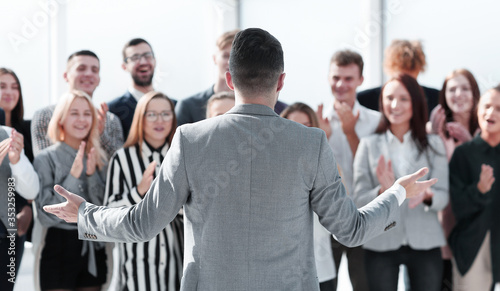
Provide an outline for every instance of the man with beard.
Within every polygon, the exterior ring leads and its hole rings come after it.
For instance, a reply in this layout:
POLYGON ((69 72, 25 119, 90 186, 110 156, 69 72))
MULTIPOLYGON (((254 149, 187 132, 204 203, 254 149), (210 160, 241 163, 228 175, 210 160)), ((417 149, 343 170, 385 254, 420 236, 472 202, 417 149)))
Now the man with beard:
MULTIPOLYGON (((67 61, 67 65, 66 70, 63 75, 64 80, 69 84, 69 91, 76 89, 82 91, 92 97, 95 90, 100 82, 100 62, 97 56, 94 52, 87 50, 81 50, 70 55, 67 61)), ((121 126, 117 116, 108 111, 107 105, 103 102, 99 108, 97 108, 100 134, 102 147, 106 151, 108 158, 119 148, 123 146, 123 135, 121 126)), ((41 109, 35 112, 32 119, 31 126, 33 153, 36 157, 43 149, 53 144, 47 135, 48 125, 55 109, 55 104, 41 109)))
MULTIPOLYGON (((124 95, 115 99, 108 103, 109 111, 117 115, 121 122, 123 130, 124 140, 126 140, 130 129, 134 113, 138 100, 146 93, 153 90, 152 82, 156 63, 155 57, 150 44, 145 40, 141 38, 135 38, 126 43, 122 51, 123 57, 123 61, 122 68, 126 71, 130 73, 133 82, 124 95)), ((176 101, 171 99, 175 105, 176 101)))

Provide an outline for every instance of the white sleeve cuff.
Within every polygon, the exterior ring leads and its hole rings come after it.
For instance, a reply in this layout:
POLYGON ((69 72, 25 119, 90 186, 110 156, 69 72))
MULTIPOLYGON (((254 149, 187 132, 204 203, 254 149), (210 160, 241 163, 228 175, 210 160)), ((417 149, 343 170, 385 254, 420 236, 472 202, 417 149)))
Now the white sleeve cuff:
POLYGON ((404 187, 398 183, 395 183, 395 184, 385 191, 385 192, 394 194, 396 197, 398 201, 400 207, 405 200, 406 198, 406 191, 404 187))

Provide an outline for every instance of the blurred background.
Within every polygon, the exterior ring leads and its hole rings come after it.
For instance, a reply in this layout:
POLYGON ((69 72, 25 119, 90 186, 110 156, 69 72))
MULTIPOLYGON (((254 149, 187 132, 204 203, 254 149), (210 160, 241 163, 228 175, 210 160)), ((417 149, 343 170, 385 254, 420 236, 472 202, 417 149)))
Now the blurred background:
POLYGON ((332 98, 327 81, 330 57, 338 49, 349 48, 361 53, 365 61, 365 81, 361 89, 382 85, 385 77, 382 70, 383 49, 395 38, 422 40, 428 63, 427 70, 418 77, 421 84, 439 89, 447 73, 456 68, 465 67, 472 71, 478 81, 482 91, 500 82, 500 73, 496 68, 496 63, 500 63, 500 41, 490 35, 500 24, 500 19, 497 15, 500 2, 481 0, 474 1, 456 0, 354 0, 348 1, 326 0, 118 0, 99 1, 95 0, 0 0, 0 65, 14 70, 19 75, 25 100, 25 118, 30 119, 35 110, 55 103, 68 86, 62 78, 67 57, 77 50, 90 49, 98 55, 101 61, 101 82, 94 95, 95 104, 113 99, 124 94, 130 82, 129 76, 121 67, 122 60, 121 51, 126 41, 140 36, 151 43, 157 59, 154 87, 175 99, 180 100, 209 87, 215 79, 215 69, 211 56, 214 51, 216 38, 223 32, 237 28, 259 27, 267 30, 281 41, 285 54, 286 83, 279 99, 287 103, 302 101, 315 108, 318 104, 331 102, 332 98))

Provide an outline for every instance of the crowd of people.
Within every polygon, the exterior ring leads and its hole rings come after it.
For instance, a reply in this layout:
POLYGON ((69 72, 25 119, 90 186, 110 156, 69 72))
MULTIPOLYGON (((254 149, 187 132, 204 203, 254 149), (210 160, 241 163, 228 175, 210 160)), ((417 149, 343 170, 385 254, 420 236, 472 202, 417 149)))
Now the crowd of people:
MULTIPOLYGON (((446 77, 440 90, 419 85, 416 79, 426 66, 425 54, 419 41, 394 40, 386 51, 384 66, 388 81, 380 87, 357 92, 363 81, 363 59, 358 53, 348 50, 336 51, 331 58, 328 77, 333 97, 331 104, 318 106, 316 111, 304 103, 287 104, 277 101, 274 107, 275 113, 305 126, 323 129, 337 164, 337 169, 347 193, 361 209, 391 187, 397 179, 424 167, 430 169, 423 179, 438 178, 438 182, 422 193, 403 202, 397 220, 387 227, 387 231, 358 247, 348 247, 337 241, 321 223, 321 217, 314 216, 314 258, 320 291, 337 290, 337 272, 344 253, 348 261, 349 274, 354 291, 397 291, 401 265, 406 286, 415 291, 450 290, 490 290, 500 279, 500 211, 500 198, 495 168, 500 166, 500 86, 490 89, 481 96, 474 74, 465 69, 455 69, 446 77)), ((35 281, 39 290, 101 290, 112 281, 117 290, 179 290, 182 281, 185 234, 182 208, 160 233, 146 242, 115 244, 114 260, 105 242, 79 240, 77 224, 66 222, 43 210, 43 206, 66 201, 52 188, 58 184, 94 204, 112 207, 128 207, 140 203, 160 171, 160 167, 170 148, 177 127, 225 114, 235 106, 235 96, 226 80, 233 40, 239 31, 224 32, 217 40, 213 60, 217 70, 217 78, 211 88, 178 102, 155 90, 152 83, 156 62, 151 44, 140 38, 130 40, 124 47, 122 68, 131 75, 131 83, 124 95, 99 106, 93 105, 92 96, 100 81, 98 56, 91 51, 81 50, 70 55, 63 78, 68 84, 68 90, 55 105, 38 110, 30 121, 23 118, 23 99, 20 81, 12 69, 0 68, 0 106, 2 110, 0 134, 0 185, 10 188, 9 178, 15 178, 16 252, 17 267, 21 261, 24 240, 28 236, 36 245, 35 281)), ((9 262, 10 233, 13 228, 6 201, 11 195, 2 191, 0 241, 2 262, 9 262)), ((0 273, 0 290, 13 290, 8 269, 0 273)), ((204 189, 190 189, 194 191, 216 191, 208 186, 204 189)), ((218 157, 205 157, 211 161, 218 157)))

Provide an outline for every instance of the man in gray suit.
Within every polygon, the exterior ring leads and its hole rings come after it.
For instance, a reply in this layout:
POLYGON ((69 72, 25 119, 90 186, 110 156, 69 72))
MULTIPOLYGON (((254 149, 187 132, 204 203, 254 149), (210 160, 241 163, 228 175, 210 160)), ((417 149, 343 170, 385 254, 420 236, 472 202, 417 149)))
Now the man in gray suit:
POLYGON ((319 290, 315 267, 313 247, 313 211, 317 213, 321 223, 345 245, 359 245, 391 228, 397 219, 399 206, 405 199, 423 191, 436 182, 435 179, 421 182, 416 181, 427 172, 425 168, 411 175, 401 178, 388 190, 359 211, 352 200, 346 196, 331 149, 322 130, 306 127, 278 116, 272 109, 284 84, 283 52, 279 41, 267 32, 260 29, 246 29, 237 34, 232 47, 229 70, 226 74, 228 86, 235 91, 236 106, 224 115, 196 123, 179 127, 159 173, 142 202, 129 208, 116 208, 96 207, 56 184, 55 190, 69 201, 57 205, 45 206, 45 210, 69 222, 78 222, 79 238, 89 240, 137 242, 150 240, 173 219, 183 205, 185 216, 185 244, 184 273, 181 290, 319 290))

